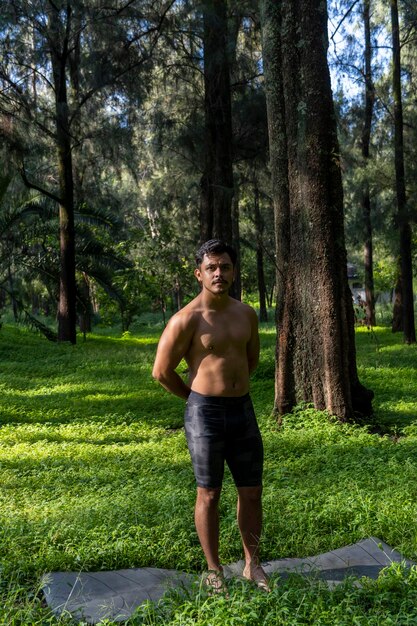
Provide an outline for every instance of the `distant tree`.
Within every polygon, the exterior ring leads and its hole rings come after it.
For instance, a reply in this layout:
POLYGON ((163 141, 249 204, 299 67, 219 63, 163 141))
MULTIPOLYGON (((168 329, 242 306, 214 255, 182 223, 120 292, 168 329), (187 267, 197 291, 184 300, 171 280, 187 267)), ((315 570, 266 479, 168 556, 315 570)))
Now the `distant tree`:
MULTIPOLYGON (((60 240, 60 271, 58 317, 58 340, 76 343, 76 299, 75 254, 74 201, 74 185, 71 141, 70 113, 67 89, 68 74, 72 44, 70 38, 73 27, 72 22, 72 7, 68 1, 62 8, 51 3, 47 17, 47 26, 44 31, 46 42, 49 48, 50 59, 52 67, 53 87, 55 98, 55 115, 56 133, 55 138, 58 157, 58 166, 59 196, 57 197, 59 208, 60 240)), ((30 187, 31 183, 27 178, 23 168, 22 173, 25 180, 30 187)))
POLYGON ((261 0, 262 45, 268 120, 269 148, 275 227, 276 275, 277 294, 276 315, 277 338, 276 355, 275 410, 278 415, 292 410, 297 401, 294 374, 292 370, 293 351, 287 328, 290 310, 288 304, 287 282, 290 247, 290 202, 288 178, 287 136, 283 77, 283 65, 281 32, 282 18, 281 7, 270 0, 261 0))
POLYGON ((268 321, 267 304, 267 295, 265 279, 264 264, 264 222, 260 208, 260 193, 257 178, 254 179, 253 196, 254 220, 256 231, 256 249, 257 271, 257 278, 259 297, 259 319, 262 323, 268 321))
MULTIPOLYGON (((0 289, 10 297, 16 319, 22 318, 52 339, 56 334, 49 330, 45 331, 38 317, 39 312, 47 314, 49 308, 54 314, 59 296, 59 246, 55 236, 59 225, 54 203, 39 193, 22 188, 21 179, 5 177, 0 180, 0 289)), ((114 282, 114 273, 127 269, 129 263, 117 250, 117 237, 120 232, 120 218, 108 211, 100 210, 93 211, 91 207, 83 206, 76 209, 74 213, 75 228, 77 233, 76 244, 76 277, 79 287, 77 295, 77 312, 82 332, 89 332, 91 325, 91 313, 90 290, 92 283, 100 286, 123 307, 124 294, 114 282)))
MULTIPOLYGON (((371 22, 371 16, 375 12, 376 0, 362 0, 358 3, 353 3, 347 0, 337 3, 337 13, 333 2, 332 23, 333 27, 332 40, 334 44, 331 57, 337 78, 345 77, 346 89, 341 87, 338 94, 341 149, 344 165, 344 184, 346 191, 349 228, 353 226, 355 246, 349 250, 364 269, 360 271, 365 290, 365 308, 367 325, 375 326, 375 292, 373 275, 374 257, 374 223, 379 219, 371 217, 377 203, 376 196, 381 190, 381 185, 376 184, 373 175, 376 165, 376 151, 372 149, 372 133, 374 129, 376 93, 374 81, 375 66, 379 69, 375 56, 377 40, 375 18, 371 22), (362 33, 362 36, 351 36, 352 31, 362 33), (349 86, 353 87, 354 96, 349 93, 349 86), (360 256, 357 250, 362 245, 360 256)), ((352 234, 348 227, 347 237, 352 234)))
MULTIPOLYGON (((81 154, 80 146, 97 133, 94 123, 110 101, 118 113, 129 100, 126 96, 135 81, 131 77, 147 64, 159 38, 163 21, 173 1, 146 2, 103 6, 101 2, 85 3, 70 0, 38 0, 32 3, 8 0, 3 6, 4 16, 0 32, 2 55, 0 66, 0 79, 3 89, 0 99, 0 110, 2 117, 2 133, 19 163, 23 179, 28 187, 39 191, 56 202, 59 208, 60 222, 60 296, 58 310, 58 335, 60 340, 75 343, 76 304, 74 210, 76 202, 82 202, 82 170, 78 161, 74 166, 73 153, 81 154), (57 154, 55 161, 50 155, 51 150, 57 154)), ((137 101, 138 88, 134 94, 137 101)))
POLYGON ((394 306, 393 331, 398 330, 402 327, 405 342, 409 344, 416 342, 414 314, 413 278, 412 265, 412 233, 409 208, 407 202, 404 156, 404 137, 402 91, 401 70, 401 52, 398 7, 397 0, 390 0, 391 10, 393 67, 392 81, 393 85, 394 115, 396 198, 397 204, 397 223, 399 231, 400 270, 396 290, 396 301, 394 306))
POLYGON ((262 0, 263 41, 274 203, 277 214, 277 261, 280 278, 277 318, 277 356, 275 408, 278 415, 290 411, 297 401, 312 402, 317 409, 326 409, 343 421, 355 419, 357 413, 370 415, 372 393, 361 385, 357 375, 354 330, 353 304, 347 280, 347 264, 343 220, 343 197, 338 144, 327 57, 327 5, 320 0, 284 0, 279 4, 271 0, 262 0), (285 194, 279 198, 275 197, 278 189, 285 194))
POLYGON ((375 326, 375 300, 373 270, 373 238, 371 214, 371 197, 369 176, 366 170, 370 157, 370 144, 373 112, 375 97, 375 91, 372 73, 372 56, 371 23, 370 18, 371 0, 364 0, 363 5, 364 47, 364 111, 361 142, 361 150, 366 172, 362 187, 361 199, 363 218, 364 240, 364 272, 366 320, 368 326, 375 326))

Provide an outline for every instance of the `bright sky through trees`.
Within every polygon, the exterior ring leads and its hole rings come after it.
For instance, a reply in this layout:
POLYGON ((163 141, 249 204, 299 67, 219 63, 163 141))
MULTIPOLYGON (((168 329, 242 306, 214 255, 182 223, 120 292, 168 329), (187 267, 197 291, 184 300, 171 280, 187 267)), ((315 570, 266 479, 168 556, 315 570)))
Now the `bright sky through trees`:
MULTIPOLYGON (((350 98, 362 97, 364 89, 364 60, 363 56, 364 42, 363 22, 361 14, 362 10, 362 3, 357 0, 348 3, 337 1, 329 1, 329 13, 328 30, 329 44, 328 57, 331 75, 333 93, 342 90, 345 95, 350 98)), ((371 21, 373 21, 373 70, 376 77, 385 68, 390 61, 391 57, 390 31, 387 17, 377 6, 371 13, 371 21)))

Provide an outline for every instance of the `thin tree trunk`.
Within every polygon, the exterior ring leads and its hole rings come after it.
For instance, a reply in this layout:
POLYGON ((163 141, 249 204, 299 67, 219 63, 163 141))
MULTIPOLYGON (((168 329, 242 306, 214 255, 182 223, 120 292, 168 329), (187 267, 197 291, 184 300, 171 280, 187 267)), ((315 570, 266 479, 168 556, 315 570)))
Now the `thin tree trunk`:
POLYGON ((83 16, 81 12, 81 5, 77 4, 77 8, 72 17, 73 27, 72 48, 68 59, 70 83, 70 102, 75 112, 72 117, 71 128, 72 136, 76 137, 78 141, 72 149, 73 162, 74 188, 74 202, 75 206, 81 206, 84 201, 83 178, 82 164, 83 162, 82 155, 81 128, 82 124, 80 82, 81 46, 81 35, 83 28, 83 16))
POLYGON ((259 201, 259 189, 255 178, 254 189, 254 219, 256 234, 256 247, 257 269, 257 277, 259 297, 259 302, 260 306, 259 311, 259 320, 262 322, 268 322, 268 316, 266 302, 266 290, 264 270, 263 247, 263 222, 260 210, 259 201))
POLYGON ((241 293, 242 289, 241 284, 241 262, 240 243, 239 220, 239 193, 237 188, 232 199, 232 245, 236 251, 237 257, 235 277, 232 294, 235 299, 241 300, 241 293))
POLYGON ((272 308, 274 295, 275 289, 275 285, 274 283, 271 287, 269 293, 267 290, 267 304, 268 308, 272 308))
POLYGON ((290 250, 290 212, 287 149, 287 133, 285 115, 285 105, 283 89, 281 44, 281 7, 273 0, 261 0, 262 43, 268 123, 269 147, 274 215, 276 259, 276 326, 277 330, 275 392, 274 412, 278 417, 291 410, 296 405, 296 395, 294 375, 292 367, 293 355, 292 285, 289 280, 288 262, 290 250))
POLYGON ((76 296, 75 273, 75 240, 74 217, 74 191, 72 165, 71 143, 67 94, 67 74, 69 28, 71 16, 71 8, 67 4, 67 21, 64 33, 58 11, 53 7, 49 14, 49 18, 51 49, 50 53, 54 79, 56 127, 56 139, 58 155, 58 173, 61 202, 59 208, 60 242, 60 280, 58 314, 58 339, 76 344, 76 296))
POLYGON ((373 270, 373 235, 371 217, 371 206, 369 188, 369 184, 365 183, 363 191, 362 202, 364 241, 364 273, 365 295, 365 304, 366 324, 371 327, 375 326, 375 296, 373 270))
POLYGON ((362 195, 362 204, 364 239, 364 267, 365 289, 366 313, 366 322, 368 326, 375 326, 375 303, 373 269, 373 240, 371 216, 371 203, 368 177, 366 165, 369 161, 370 157, 370 141, 375 92, 372 77, 372 54, 371 37, 370 14, 370 0, 364 0, 363 14, 365 42, 365 100, 364 121, 362 133, 362 154, 365 164, 366 174, 366 178, 363 184, 362 195))
MULTIPOLYGON (((401 273, 402 272, 398 271, 397 278, 394 290, 394 302, 393 307, 392 332, 401 332, 404 330, 403 325, 403 313, 402 294, 401 273)), ((398 264, 398 270, 400 270, 400 266, 398 264)))
POLYGON ((88 276, 83 272, 81 277, 79 291, 80 302, 79 325, 80 331, 84 333, 84 334, 92 332, 92 314, 93 312, 91 303, 90 286, 90 282, 88 276))
MULTIPOLYGON (((401 85, 401 64, 398 7, 397 0, 391 0, 392 47, 393 51, 393 86, 394 108, 395 140, 395 163, 397 210, 397 218, 399 230, 401 283, 402 299, 402 317, 404 337, 405 342, 409 344, 416 342, 414 314, 414 303, 412 277, 412 233, 407 208, 407 202, 405 180, 403 130, 403 119, 401 85)), ((395 320, 395 309, 394 314, 393 332, 398 326, 398 320, 395 320)))
POLYGON ((10 296, 12 305, 13 315, 15 322, 17 322, 19 317, 17 303, 14 294, 14 283, 13 276, 10 265, 9 263, 8 268, 8 279, 10 292, 10 296))

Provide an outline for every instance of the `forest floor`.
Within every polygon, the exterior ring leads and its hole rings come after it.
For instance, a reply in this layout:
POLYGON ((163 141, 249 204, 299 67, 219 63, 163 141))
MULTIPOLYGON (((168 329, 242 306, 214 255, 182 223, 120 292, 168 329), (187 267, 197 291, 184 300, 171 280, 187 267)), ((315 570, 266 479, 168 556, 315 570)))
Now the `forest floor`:
MULTIPOLYGON (((54 344, 24 329, 6 324, 0 331, 0 624, 4 626, 35 626, 71 623, 53 616, 44 605, 38 586, 43 572, 68 570, 87 571, 151 566, 194 572, 203 571, 204 563, 193 523, 195 485, 182 428, 183 401, 169 395, 151 377, 151 368, 161 327, 142 324, 124 334, 102 329, 73 346, 54 344)), ((261 361, 252 381, 252 396, 265 443, 263 560, 308 556, 332 550, 371 536, 378 537, 410 559, 417 559, 417 346, 407 346, 387 328, 357 329, 358 362, 361 381, 375 391, 375 415, 370 425, 343 425, 309 407, 300 407, 285 418, 280 429, 272 416, 275 332, 272 325, 261 326, 261 361)), ((360 587, 352 578, 332 590, 325 585, 296 576, 279 583, 272 579, 272 593, 266 594, 240 582, 231 583, 230 597, 208 597, 200 589, 185 598, 173 594, 157 606, 145 605, 127 624, 151 624, 214 626, 238 626, 319 624, 340 625, 417 624, 417 571, 392 564, 377 580, 363 580, 360 587)), ((235 562, 243 556, 235 516, 236 492, 227 472, 221 502, 221 555, 224 563, 235 562)))

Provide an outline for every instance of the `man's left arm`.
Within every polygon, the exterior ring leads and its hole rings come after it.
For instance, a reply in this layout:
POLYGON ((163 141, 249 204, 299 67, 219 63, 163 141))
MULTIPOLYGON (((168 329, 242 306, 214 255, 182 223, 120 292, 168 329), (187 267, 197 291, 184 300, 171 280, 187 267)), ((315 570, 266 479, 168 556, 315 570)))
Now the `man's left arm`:
POLYGON ((249 316, 251 327, 251 334, 250 339, 247 345, 247 354, 249 374, 253 373, 257 366, 259 361, 260 347, 258 324, 258 319, 255 311, 251 307, 249 310, 249 316))

